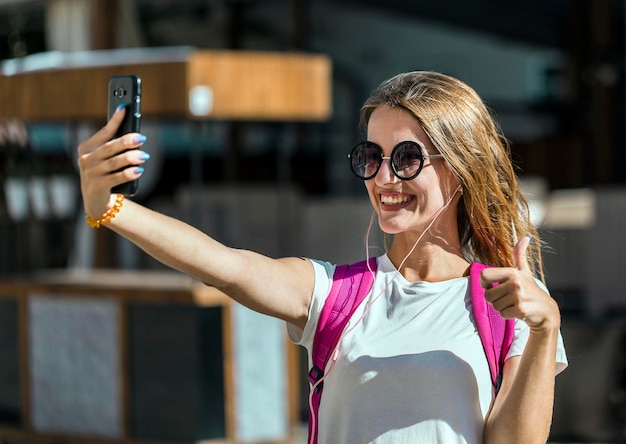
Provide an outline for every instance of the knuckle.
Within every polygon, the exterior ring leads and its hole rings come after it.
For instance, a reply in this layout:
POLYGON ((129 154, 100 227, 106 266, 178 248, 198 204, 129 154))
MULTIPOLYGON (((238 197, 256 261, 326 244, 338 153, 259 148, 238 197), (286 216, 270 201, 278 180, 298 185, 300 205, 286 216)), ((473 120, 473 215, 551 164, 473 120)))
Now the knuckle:
POLYGON ((135 162, 136 155, 135 150, 129 150, 125 152, 124 151, 123 156, 125 162, 131 164, 135 162))
POLYGON ((85 153, 78 156, 76 161, 77 165, 82 173, 83 173, 89 170, 93 166, 91 161, 91 157, 89 153, 85 153))
POLYGON ((518 304, 518 310, 522 318, 526 318, 529 317, 529 304, 525 302, 522 302, 518 304))
POLYGON ((126 168, 123 172, 126 179, 131 180, 135 178, 134 169, 129 167, 130 168, 126 168))
POLYGON ((116 140, 111 140, 107 142, 102 146, 102 148, 103 158, 107 159, 111 159, 116 157, 119 153, 120 149, 119 144, 116 140))
POLYGON ((119 163, 116 157, 110 157, 104 161, 104 166, 105 170, 109 172, 113 172, 118 169, 119 169, 119 163))
POLYGON ((135 179, 133 172, 133 169, 129 167, 122 170, 117 173, 116 174, 116 181, 122 183, 128 182, 129 181, 135 179))

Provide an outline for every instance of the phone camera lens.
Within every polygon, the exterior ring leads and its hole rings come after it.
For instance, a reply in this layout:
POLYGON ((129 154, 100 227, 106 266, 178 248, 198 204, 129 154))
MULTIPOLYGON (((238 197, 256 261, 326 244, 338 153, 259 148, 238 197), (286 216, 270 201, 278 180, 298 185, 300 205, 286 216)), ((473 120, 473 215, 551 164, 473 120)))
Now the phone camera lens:
POLYGON ((114 96, 117 98, 123 98, 125 94, 125 90, 121 87, 120 87, 115 90, 114 91, 114 96))

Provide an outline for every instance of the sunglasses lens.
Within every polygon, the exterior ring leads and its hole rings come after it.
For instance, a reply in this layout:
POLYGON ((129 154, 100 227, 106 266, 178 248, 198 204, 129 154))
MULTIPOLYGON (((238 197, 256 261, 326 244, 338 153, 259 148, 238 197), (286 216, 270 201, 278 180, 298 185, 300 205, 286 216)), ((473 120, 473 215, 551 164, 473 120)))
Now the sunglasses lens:
POLYGON ((374 176, 377 172, 382 160, 380 151, 376 146, 365 143, 359 143, 353 150, 350 157, 352 169, 356 175, 362 179, 368 179, 374 176))
POLYGON ((412 178, 416 176, 421 169, 423 162, 423 155, 420 147, 418 144, 410 142, 404 142, 397 146, 394 150, 392 157, 392 162, 398 176, 404 179, 412 178))

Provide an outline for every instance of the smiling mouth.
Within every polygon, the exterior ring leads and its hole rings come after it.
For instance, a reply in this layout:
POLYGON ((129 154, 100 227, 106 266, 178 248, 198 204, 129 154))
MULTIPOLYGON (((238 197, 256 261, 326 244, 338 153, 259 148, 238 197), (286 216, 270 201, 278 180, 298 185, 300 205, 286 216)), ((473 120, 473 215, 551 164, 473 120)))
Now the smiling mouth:
POLYGON ((407 195, 396 195, 392 196, 386 195, 380 195, 380 200, 383 205, 401 205, 405 204, 409 202, 413 199, 413 196, 407 195))

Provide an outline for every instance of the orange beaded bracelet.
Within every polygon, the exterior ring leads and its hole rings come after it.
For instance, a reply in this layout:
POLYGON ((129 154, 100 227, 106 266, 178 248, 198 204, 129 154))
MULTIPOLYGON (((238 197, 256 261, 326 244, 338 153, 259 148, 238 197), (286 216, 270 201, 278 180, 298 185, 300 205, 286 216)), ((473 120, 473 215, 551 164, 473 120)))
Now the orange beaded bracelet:
POLYGON ((86 215, 85 217, 87 224, 92 228, 99 228, 113 219, 119 211, 122 206, 124 199, 124 194, 118 193, 113 207, 106 212, 104 214, 100 219, 96 220, 91 217, 92 216, 86 215))

